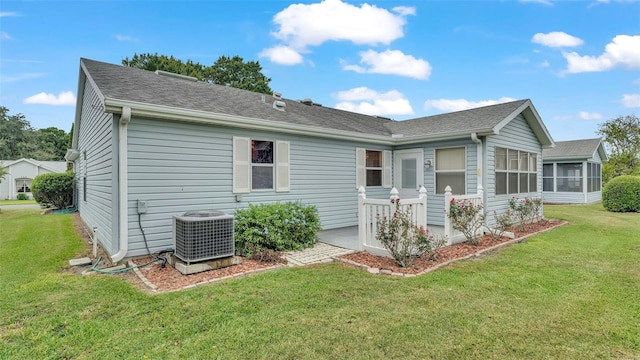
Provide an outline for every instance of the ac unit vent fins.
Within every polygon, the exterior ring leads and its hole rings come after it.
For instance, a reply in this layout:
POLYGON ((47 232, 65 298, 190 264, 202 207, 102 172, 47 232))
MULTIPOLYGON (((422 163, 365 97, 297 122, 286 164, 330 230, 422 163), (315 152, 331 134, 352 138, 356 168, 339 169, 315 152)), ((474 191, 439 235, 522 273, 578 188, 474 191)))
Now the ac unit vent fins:
POLYGON ((221 211, 195 211, 193 212, 187 212, 180 216, 173 216, 173 222, 174 242, 175 256, 187 263, 203 261, 220 258, 233 256, 235 251, 234 244, 234 217, 221 211))

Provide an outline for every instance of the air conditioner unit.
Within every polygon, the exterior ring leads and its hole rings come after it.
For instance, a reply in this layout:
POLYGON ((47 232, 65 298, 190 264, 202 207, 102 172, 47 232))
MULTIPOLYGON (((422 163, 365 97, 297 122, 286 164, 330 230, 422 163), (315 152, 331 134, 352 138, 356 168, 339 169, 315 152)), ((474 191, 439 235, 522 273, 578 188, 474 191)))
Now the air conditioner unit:
POLYGON ((196 262, 225 257, 230 257, 234 255, 234 217, 221 211, 194 211, 187 212, 180 216, 173 216, 173 223, 174 255, 188 264, 192 262, 196 262))

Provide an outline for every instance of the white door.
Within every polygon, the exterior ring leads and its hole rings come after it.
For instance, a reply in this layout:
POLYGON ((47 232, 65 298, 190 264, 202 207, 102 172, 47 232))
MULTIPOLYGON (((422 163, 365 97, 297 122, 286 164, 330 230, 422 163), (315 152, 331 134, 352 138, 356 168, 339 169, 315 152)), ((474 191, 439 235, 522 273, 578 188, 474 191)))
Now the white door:
POLYGON ((399 150, 394 153, 395 158, 394 161, 395 168, 394 175, 394 185, 399 192, 400 198, 418 198, 420 186, 424 186, 424 176, 423 153, 423 149, 412 149, 408 150, 399 150))

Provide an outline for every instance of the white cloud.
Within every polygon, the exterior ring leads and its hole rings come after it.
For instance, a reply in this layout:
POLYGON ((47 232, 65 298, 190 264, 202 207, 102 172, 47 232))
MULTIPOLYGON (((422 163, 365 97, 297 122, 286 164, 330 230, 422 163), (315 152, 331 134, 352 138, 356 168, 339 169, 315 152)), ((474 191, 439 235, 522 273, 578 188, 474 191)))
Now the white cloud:
POLYGON ((116 34, 115 37, 117 41, 130 42, 138 42, 141 40, 132 36, 126 35, 116 34))
POLYGON ((23 103, 28 104, 40 104, 62 106, 74 106, 76 103, 76 99, 74 94, 70 91, 65 91, 67 92, 62 92, 57 96, 53 94, 42 92, 24 99, 23 103))
POLYGON ((274 35, 278 38, 288 41, 293 44, 300 44, 303 48, 307 45, 318 45, 328 40, 342 41, 340 40, 351 41, 358 44, 386 44, 403 36, 403 27, 406 22, 404 15, 416 13, 411 8, 403 7, 395 9, 400 10, 400 16, 393 14, 387 10, 370 5, 364 4, 360 7, 345 3, 339 0, 325 0, 318 4, 302 5, 303 4, 292 5, 275 16, 274 21, 280 25, 280 30, 274 35), (336 24, 343 24, 337 27, 336 24))
POLYGON ((500 99, 494 100, 470 101, 465 99, 442 99, 426 100, 424 104, 424 109, 427 110, 431 109, 435 109, 446 112, 451 112, 458 111, 480 107, 515 101, 515 99, 508 97, 501 97, 500 99))
POLYGON ((16 12, 0 12, 0 17, 13 17, 20 16, 20 14, 16 12))
POLYGON ((546 61, 544 61, 538 65, 541 67, 546 68, 546 67, 550 67, 550 63, 549 62, 545 60, 546 61))
POLYGON ((623 96, 622 103, 625 107, 632 108, 640 108, 640 94, 624 94, 623 96))
POLYGON ((310 46, 316 46, 328 41, 348 41, 358 44, 388 44, 393 41, 404 36, 403 28, 406 23, 405 16, 415 14, 415 9, 407 7, 400 7, 394 8, 395 14, 387 10, 373 5, 363 4, 359 7, 337 0, 325 0, 319 3, 311 4, 293 4, 275 15, 273 21, 280 28, 271 34, 297 51, 303 50, 310 46))
POLYGON ((551 32, 546 34, 540 33, 536 33, 533 37, 531 41, 535 43, 550 47, 574 47, 579 46, 583 44, 583 40, 563 32, 551 32))
POLYGON ((0 32, 0 40, 11 40, 12 38, 7 32, 1 31, 0 32))
POLYGON ((281 45, 266 49, 259 53, 259 57, 263 58, 264 57, 268 58, 272 62, 284 65, 295 65, 303 62, 303 59, 300 53, 287 46, 281 45))
POLYGON ((395 12, 403 16, 412 15, 416 15, 416 11, 415 7, 399 6, 398 6, 391 9, 395 12))
POLYGON ((597 57, 591 56, 580 56, 577 52, 563 53, 568 63, 567 72, 573 73, 607 71, 615 68, 636 69, 640 69, 640 35, 618 35, 613 38, 612 42, 606 45, 604 53, 597 57))
POLYGON ((338 109, 371 115, 410 115, 414 113, 409 101, 405 98, 403 94, 395 90, 384 93, 380 93, 374 90, 364 87, 360 87, 338 92, 335 96, 342 101, 335 106, 338 109))
POLYGON ((369 50, 360 53, 361 60, 359 62, 368 66, 364 67, 357 65, 343 64, 343 69, 363 73, 391 74, 404 76, 419 79, 428 79, 432 69, 430 64, 426 61, 421 59, 417 59, 410 55, 406 55, 400 51, 396 50, 387 50, 383 52, 377 52, 373 50, 369 50))
POLYGON ((599 113, 591 113, 583 111, 579 112, 579 117, 584 120, 598 120, 602 118, 602 115, 599 113))

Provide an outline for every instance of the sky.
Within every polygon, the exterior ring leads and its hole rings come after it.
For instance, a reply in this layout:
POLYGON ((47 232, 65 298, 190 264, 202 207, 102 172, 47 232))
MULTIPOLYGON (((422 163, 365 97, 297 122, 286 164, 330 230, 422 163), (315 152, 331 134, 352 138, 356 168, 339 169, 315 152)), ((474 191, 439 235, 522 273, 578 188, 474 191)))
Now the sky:
POLYGON ((531 100, 555 141, 596 138, 599 124, 621 116, 640 115, 640 0, 555 1, 549 0, 401 1, 389 0, 377 1, 323 0, 302 2, 249 0, 230 1, 19 1, 3 0, 0 4, 0 106, 8 107, 10 115, 22 113, 34 128, 55 127, 69 131, 74 120, 80 57, 117 64, 137 53, 157 53, 211 65, 221 56, 240 56, 246 61, 259 61, 263 74, 271 78, 270 87, 286 98, 296 100, 308 98, 325 106, 402 120, 527 98, 531 100))

